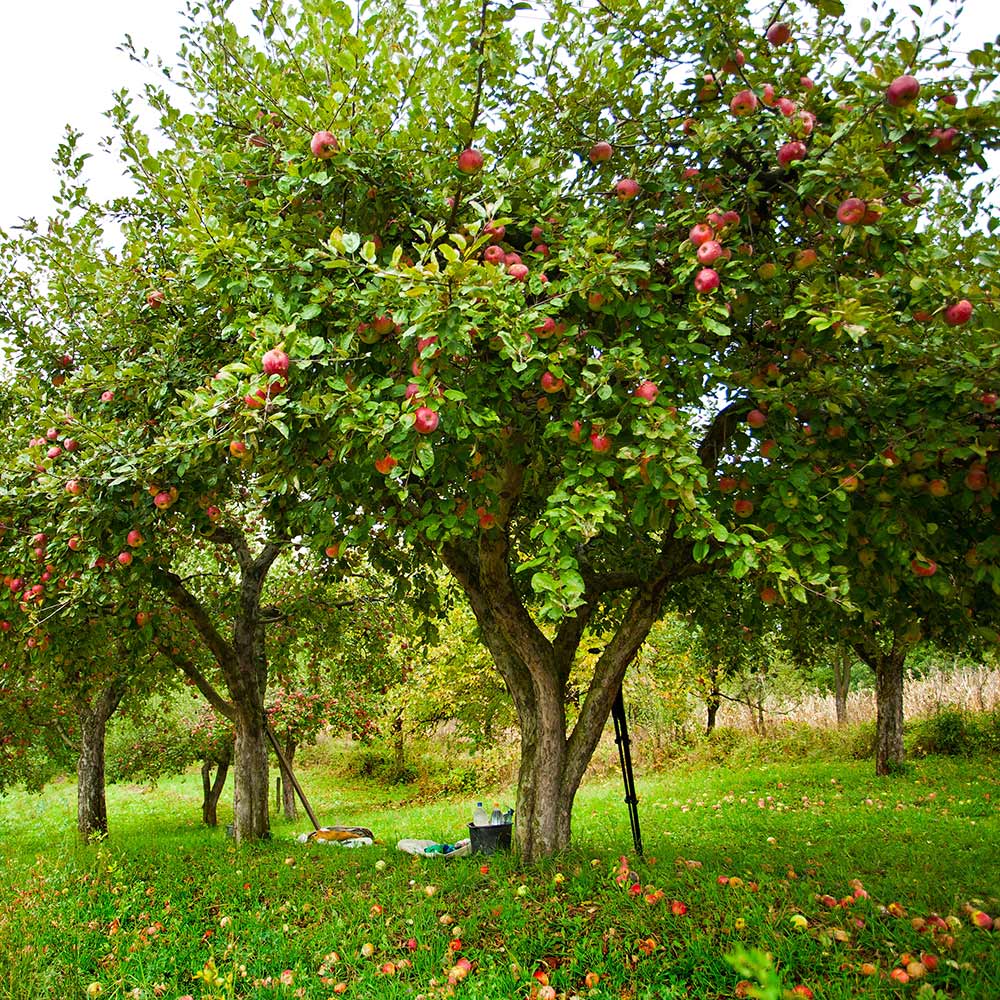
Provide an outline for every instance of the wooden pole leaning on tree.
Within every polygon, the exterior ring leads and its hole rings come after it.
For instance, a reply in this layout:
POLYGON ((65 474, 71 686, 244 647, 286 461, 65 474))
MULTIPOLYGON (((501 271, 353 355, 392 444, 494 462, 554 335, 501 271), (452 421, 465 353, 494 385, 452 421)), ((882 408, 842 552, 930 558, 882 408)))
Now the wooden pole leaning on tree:
POLYGON ((286 775, 291 782, 315 830, 319 830, 320 826, 303 790, 284 755, 274 734, 265 716, 264 723, 266 734, 286 775))
POLYGON ((628 807, 634 846, 637 853, 641 858, 644 854, 642 844, 638 810, 638 801, 635 785, 622 689, 620 687, 611 710, 611 715, 614 722, 616 746, 618 746, 625 790, 625 801, 628 807))

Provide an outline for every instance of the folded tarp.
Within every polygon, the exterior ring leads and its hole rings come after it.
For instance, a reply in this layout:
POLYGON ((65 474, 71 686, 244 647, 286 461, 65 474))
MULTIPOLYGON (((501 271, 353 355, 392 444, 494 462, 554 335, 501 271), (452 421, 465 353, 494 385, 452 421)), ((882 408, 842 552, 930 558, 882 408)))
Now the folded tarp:
POLYGON ((374 840, 373 832, 367 828, 351 826, 332 826, 321 828, 310 833, 299 835, 298 840, 303 843, 314 843, 331 844, 339 846, 354 847, 371 845, 374 840))

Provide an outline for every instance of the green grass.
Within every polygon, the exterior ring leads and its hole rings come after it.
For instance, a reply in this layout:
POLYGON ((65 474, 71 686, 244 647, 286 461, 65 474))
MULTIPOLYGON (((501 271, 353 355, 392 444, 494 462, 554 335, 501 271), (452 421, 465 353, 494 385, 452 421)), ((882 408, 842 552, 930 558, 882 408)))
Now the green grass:
MULTIPOLYGON (((88 984, 100 983, 102 997, 332 997, 339 982, 351 998, 429 998, 448 994, 447 973, 460 956, 472 962, 472 972, 453 987, 457 997, 490 998, 538 995, 537 971, 545 971, 558 996, 733 998, 741 976, 723 957, 741 947, 769 952, 786 988, 804 983, 820 998, 934 995, 973 998, 1000 998, 1000 931, 974 930, 961 907, 970 903, 1000 916, 1000 785, 992 762, 927 757, 896 778, 875 780, 870 762, 767 764, 744 768, 687 768, 638 780, 646 860, 635 857, 619 782, 588 783, 576 801, 573 849, 530 870, 509 856, 432 861, 403 855, 393 845, 404 835, 455 840, 463 834, 472 806, 468 800, 427 800, 417 785, 388 790, 335 769, 303 767, 302 776, 322 821, 370 825, 383 843, 363 850, 304 847, 290 837, 309 826, 276 820, 271 844, 239 849, 218 830, 201 828, 197 775, 164 782, 151 792, 134 786, 109 789, 110 839, 95 847, 78 846, 74 831, 75 787, 67 781, 48 787, 41 796, 13 793, 0 804, 0 851, 6 871, 0 891, 0 998, 85 997, 88 984), (906 952, 935 952, 942 962, 924 981, 903 986, 885 978, 906 952), (951 942, 913 929, 910 918, 935 912, 962 920, 951 942), (856 878, 871 895, 848 908, 825 906, 818 896, 845 897, 856 878), (623 854, 644 891, 632 896, 615 878, 623 854), (194 978, 212 959, 220 985, 194 978), (380 967, 402 959, 412 963, 388 975, 380 967), (876 977, 858 975, 864 961, 879 967, 876 977), (881 908, 901 904, 907 916, 894 918, 881 908), (592 991, 583 983, 587 971, 601 976, 592 991), (800 913, 809 924, 796 931, 791 918, 800 913), (672 900, 686 904, 687 913, 672 913, 672 900), (721 886, 719 875, 743 881, 721 886)), ((509 789, 489 795, 509 802, 509 789)))

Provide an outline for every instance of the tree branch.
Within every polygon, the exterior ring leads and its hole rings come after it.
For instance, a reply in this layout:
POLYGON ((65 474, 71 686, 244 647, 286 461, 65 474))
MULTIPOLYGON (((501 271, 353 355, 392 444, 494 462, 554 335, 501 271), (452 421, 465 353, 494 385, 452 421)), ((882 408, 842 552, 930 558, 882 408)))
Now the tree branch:
POLYGON ((739 423, 744 417, 749 408, 749 403, 744 400, 737 400, 727 406, 716 415, 698 450, 699 459, 707 470, 714 470, 735 432, 739 423))
POLYGON ((209 703, 215 710, 231 721, 236 722, 236 712, 232 705, 223 699, 210 683, 191 661, 178 652, 176 653, 169 647, 157 642, 156 646, 163 656, 175 664, 186 676, 192 680, 209 703))

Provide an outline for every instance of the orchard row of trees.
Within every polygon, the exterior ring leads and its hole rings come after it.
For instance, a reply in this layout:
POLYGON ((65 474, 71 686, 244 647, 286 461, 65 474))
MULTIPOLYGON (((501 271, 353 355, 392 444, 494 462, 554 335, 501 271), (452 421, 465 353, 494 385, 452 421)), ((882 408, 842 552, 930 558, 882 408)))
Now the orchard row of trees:
POLYGON ((239 840, 268 835, 267 687, 325 640, 314 613, 352 573, 392 580, 391 601, 416 618, 440 612, 440 571, 459 589, 516 710, 521 738, 517 839, 527 861, 568 843, 573 800, 629 664, 670 606, 717 623, 737 580, 790 636, 843 635, 879 678, 879 772, 901 755, 901 693, 905 653, 922 634, 948 644, 997 640, 998 547, 996 219, 982 220, 991 193, 981 174, 1000 128, 996 46, 955 54, 949 27, 920 32, 887 15, 852 27, 839 0, 781 4, 762 14, 741 1, 541 3, 545 27, 528 31, 503 1, 360 4, 321 0, 261 8, 254 37, 240 37, 218 0, 192 6, 179 61, 143 95, 159 120, 147 134, 126 92, 110 110, 116 148, 135 193, 106 206, 89 198, 77 135, 59 147, 60 192, 49 221, 3 236, 2 324, 17 353, 5 411, 1 612, 9 625, 8 673, 46 683, 50 670, 86 682, 89 726, 99 730, 126 682, 142 687, 179 671, 234 728, 235 824, 239 840))

